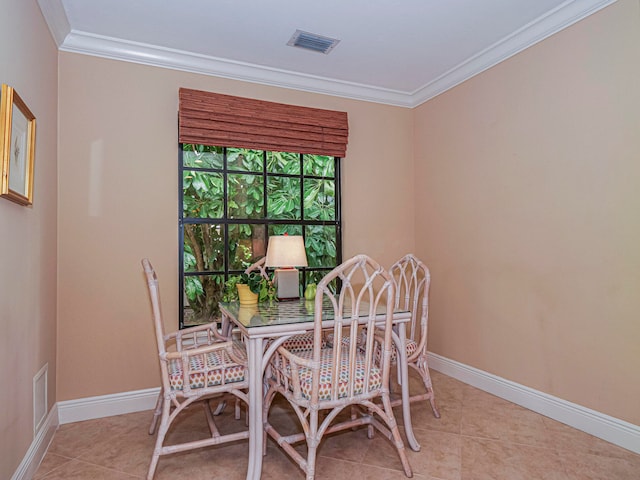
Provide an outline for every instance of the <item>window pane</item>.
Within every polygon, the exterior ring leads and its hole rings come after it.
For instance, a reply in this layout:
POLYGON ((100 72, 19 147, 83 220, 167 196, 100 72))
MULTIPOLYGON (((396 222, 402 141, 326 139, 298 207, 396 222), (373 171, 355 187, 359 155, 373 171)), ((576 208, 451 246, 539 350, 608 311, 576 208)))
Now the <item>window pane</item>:
POLYGON ((267 173, 274 173, 298 175, 300 172, 300 154, 296 153, 278 152, 267 152, 267 173))
POLYGON ((271 219, 295 219, 299 220, 301 217, 300 194, 300 179, 288 177, 268 177, 267 182, 268 212, 267 216, 271 219))
POLYGON ((305 227, 305 245, 309 267, 326 267, 333 268, 337 265, 336 226, 310 225, 305 227))
MULTIPOLYGON (((313 283, 318 284, 322 279, 330 270, 323 270, 321 271, 309 271, 305 274, 307 279, 306 282, 307 285, 313 283)), ((334 279, 329 285, 333 292, 337 292, 337 279, 334 279)))
POLYGON ((335 163, 333 157, 318 155, 304 155, 304 175, 319 176, 330 178, 335 178, 335 163))
POLYGON ((228 217, 240 219, 258 219, 264 217, 263 175, 233 174, 228 174, 228 204, 229 210, 228 217))
POLYGON ((266 255, 265 225, 260 225, 240 224, 238 225, 229 225, 229 239, 228 243, 229 253, 229 270, 244 270, 258 259, 266 255))
POLYGON ((184 223, 184 252, 183 259, 185 272, 206 271, 222 270, 224 266, 223 264, 224 254, 224 240, 221 226, 216 224, 192 224, 184 223))
POLYGON ((309 179, 304 179, 304 217, 308 220, 335 220, 335 180, 309 179))
POLYGON ((227 148, 227 167, 229 170, 242 171, 248 171, 259 172, 263 171, 263 152, 255 150, 234 148, 227 148))
POLYGON ((224 201, 223 178, 222 174, 185 170, 183 173, 183 218, 222 218, 224 210, 224 201))
POLYGON ((218 307, 218 302, 221 300, 224 286, 224 275, 203 275, 201 276, 184 276, 184 313, 183 321, 185 326, 190 326, 210 322, 214 319, 219 317, 220 313, 218 307))
POLYGON ((269 236, 289 234, 290 235, 302 235, 302 225, 269 225, 269 236))
POLYGON ((185 144, 183 147, 183 166, 187 167, 204 168, 223 168, 223 148, 219 147, 201 145, 185 144))

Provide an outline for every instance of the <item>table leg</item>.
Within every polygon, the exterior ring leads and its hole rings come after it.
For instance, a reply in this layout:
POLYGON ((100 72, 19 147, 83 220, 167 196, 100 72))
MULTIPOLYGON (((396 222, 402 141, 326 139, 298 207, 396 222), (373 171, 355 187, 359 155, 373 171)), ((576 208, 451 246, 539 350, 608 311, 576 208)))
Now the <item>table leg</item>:
POLYGON ((398 363, 400 367, 401 379, 400 377, 401 388, 403 417, 405 432, 410 448, 414 451, 420 451, 420 445, 416 439, 412 427, 410 407, 410 398, 408 372, 408 365, 406 353, 406 326, 404 322, 398 325, 398 335, 400 344, 397 349, 398 351, 398 363))
POLYGON ((262 416, 263 402, 263 374, 262 369, 263 347, 263 338, 248 339, 248 351, 247 351, 249 374, 249 390, 248 394, 249 400, 249 454, 247 476, 247 480, 259 480, 261 476, 263 445, 263 420, 262 416))

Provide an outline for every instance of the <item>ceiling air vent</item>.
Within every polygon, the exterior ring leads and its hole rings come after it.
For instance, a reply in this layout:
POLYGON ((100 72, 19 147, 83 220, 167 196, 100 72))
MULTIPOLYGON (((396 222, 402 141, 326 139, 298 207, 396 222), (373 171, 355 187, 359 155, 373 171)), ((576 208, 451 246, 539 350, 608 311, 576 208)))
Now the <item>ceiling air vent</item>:
POLYGON ((298 30, 296 31, 288 42, 287 45, 306 49, 327 54, 340 42, 340 40, 322 36, 315 34, 298 30))

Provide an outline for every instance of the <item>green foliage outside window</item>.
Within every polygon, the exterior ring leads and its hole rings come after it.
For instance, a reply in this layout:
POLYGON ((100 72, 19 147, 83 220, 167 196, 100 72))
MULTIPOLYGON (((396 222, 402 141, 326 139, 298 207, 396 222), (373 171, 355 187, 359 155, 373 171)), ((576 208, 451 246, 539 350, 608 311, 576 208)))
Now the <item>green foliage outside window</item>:
POLYGON ((223 299, 225 282, 265 255, 268 236, 281 234, 304 235, 309 267, 301 271, 301 289, 308 283, 316 283, 341 260, 340 244, 339 199, 336 171, 339 162, 333 157, 187 144, 182 146, 182 173, 181 245, 182 261, 183 315, 181 327, 206 322, 219 317, 218 302, 223 299))

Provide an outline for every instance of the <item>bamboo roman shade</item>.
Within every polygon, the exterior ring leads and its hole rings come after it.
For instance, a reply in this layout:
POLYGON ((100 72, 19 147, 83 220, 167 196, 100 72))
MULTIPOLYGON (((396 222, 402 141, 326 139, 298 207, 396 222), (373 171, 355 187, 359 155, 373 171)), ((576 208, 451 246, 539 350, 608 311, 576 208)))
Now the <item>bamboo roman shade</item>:
POLYGON ((183 88, 179 89, 179 143, 187 143, 313 154, 345 157, 348 138, 348 128, 347 113, 257 100, 183 88))

